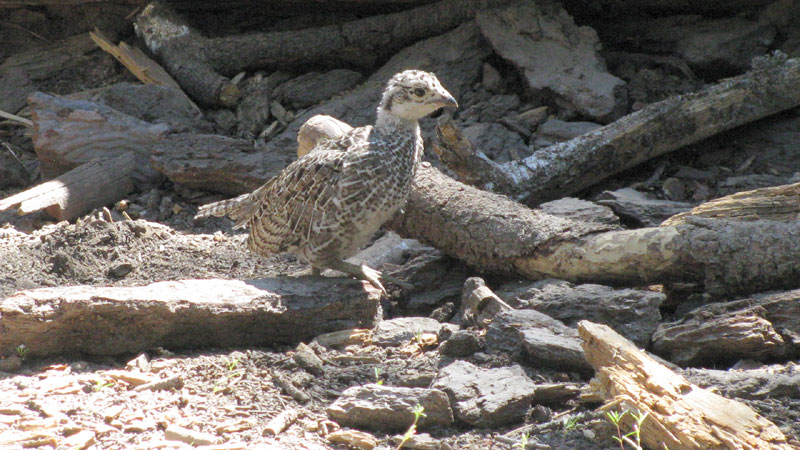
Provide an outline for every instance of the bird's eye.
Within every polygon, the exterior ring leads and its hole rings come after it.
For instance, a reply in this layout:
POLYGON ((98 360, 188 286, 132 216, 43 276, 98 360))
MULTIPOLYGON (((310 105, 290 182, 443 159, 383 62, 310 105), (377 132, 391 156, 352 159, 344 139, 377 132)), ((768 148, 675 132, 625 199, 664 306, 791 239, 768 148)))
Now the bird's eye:
POLYGON ((421 88, 415 88, 413 92, 415 96, 419 97, 423 97, 425 94, 425 89, 421 88))

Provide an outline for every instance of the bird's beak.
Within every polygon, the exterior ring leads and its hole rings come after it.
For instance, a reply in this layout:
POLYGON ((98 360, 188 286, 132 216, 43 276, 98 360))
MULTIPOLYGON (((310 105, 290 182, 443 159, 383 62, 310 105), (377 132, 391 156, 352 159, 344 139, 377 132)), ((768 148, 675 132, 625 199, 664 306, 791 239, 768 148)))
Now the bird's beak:
POLYGON ((456 100, 449 94, 442 94, 441 96, 431 101, 438 106, 443 107, 453 107, 457 108, 458 104, 456 100))

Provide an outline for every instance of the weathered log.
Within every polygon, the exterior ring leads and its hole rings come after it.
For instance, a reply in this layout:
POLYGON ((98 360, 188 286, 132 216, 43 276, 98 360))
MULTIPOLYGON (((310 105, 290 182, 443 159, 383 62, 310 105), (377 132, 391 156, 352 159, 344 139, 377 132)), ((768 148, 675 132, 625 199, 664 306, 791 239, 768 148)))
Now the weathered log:
MULTIPOLYGON (((764 449, 787 450, 791 448, 780 429, 744 404, 718 395, 689 383, 686 379, 657 362, 607 326, 581 320, 578 326, 587 360, 595 368, 596 374, 591 383, 592 388, 608 402, 606 408, 632 411, 647 415, 641 425, 641 436, 643 444, 649 448, 692 449, 764 449)), ((626 414, 626 426, 631 427, 631 418, 626 414)))
POLYGON ((235 195, 256 189, 268 179, 276 175, 292 161, 283 154, 268 152, 255 152, 251 141, 216 135, 181 133, 170 135, 151 146, 152 151, 150 162, 154 168, 172 181, 192 188, 219 192, 231 195, 235 195))
POLYGON ((655 157, 700 141, 710 136, 796 106, 800 103, 800 57, 768 68, 751 71, 737 77, 724 80, 699 92, 675 96, 653 104, 603 127, 566 142, 553 145, 538 151, 528 158, 503 164, 502 169, 513 182, 511 190, 502 192, 531 205, 554 199, 577 192, 606 178, 655 157))
POLYGON ((23 192, 0 200, 0 212, 18 206, 18 214, 23 215, 44 209, 49 215, 58 220, 72 220, 93 210, 113 203, 134 190, 132 177, 135 167, 135 157, 130 151, 107 159, 91 161, 83 164, 50 181, 45 182, 23 192))
POLYGON ((311 64, 317 67, 350 65, 371 68, 380 59, 418 40, 445 32, 472 18, 476 10, 503 3, 503 0, 445 0, 396 13, 368 17, 350 22, 303 30, 281 31, 208 39, 186 25, 176 14, 163 4, 156 2, 149 4, 135 20, 136 33, 187 92, 200 102, 212 105, 230 106, 238 102, 239 92, 223 75, 230 75, 249 68, 291 68, 311 64))
POLYGON ((676 214, 663 222, 661 226, 673 226, 686 223, 689 217, 725 218, 750 221, 755 220, 794 221, 800 218, 800 183, 764 188, 741 192, 708 201, 687 212, 676 214))
POLYGON ((777 359, 795 359, 800 351, 800 289, 784 292, 761 294, 730 302, 709 304, 698 308, 677 321, 660 324, 653 335, 653 348, 656 353, 681 366, 698 365, 707 367, 722 364, 729 364, 741 359, 750 359, 762 361, 777 359))
POLYGON ((151 185, 162 178, 160 174, 151 168, 148 161, 150 154, 150 146, 164 137, 169 129, 166 125, 148 123, 103 105, 81 100, 69 100, 61 97, 35 92, 27 98, 31 108, 34 125, 33 145, 41 164, 42 174, 46 177, 54 177, 83 163, 106 158, 123 153, 133 153, 136 158, 136 166, 132 176, 137 185, 141 187, 151 185))
POLYGON ((19 292, 5 299, 0 306, 0 353, 12 354, 17 346, 23 344, 36 356, 75 353, 110 355, 138 352, 156 347, 181 348, 204 346, 248 346, 297 343, 323 333, 355 327, 372 327, 377 319, 380 292, 360 281, 338 278, 302 277, 298 278, 268 278, 248 281, 211 279, 156 282, 147 286, 129 287, 106 287, 84 286, 33 289, 19 292))

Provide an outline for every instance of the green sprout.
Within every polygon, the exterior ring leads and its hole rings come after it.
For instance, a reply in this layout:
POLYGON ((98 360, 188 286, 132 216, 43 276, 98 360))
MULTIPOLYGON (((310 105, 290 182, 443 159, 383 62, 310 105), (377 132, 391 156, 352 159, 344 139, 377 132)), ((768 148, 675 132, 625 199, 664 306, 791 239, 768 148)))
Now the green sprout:
POLYGON ((381 373, 382 371, 380 367, 376 366, 375 368, 374 366, 374 373, 376 381, 376 384, 381 385, 383 384, 383 379, 381 379, 381 373))
POLYGON ((512 448, 519 448, 519 450, 525 450, 527 447, 530 435, 530 432, 525 432, 527 433, 523 433, 520 437, 520 442, 516 443, 512 445, 512 448))
POLYGON ((650 413, 643 414, 636 412, 636 413, 626 410, 621 413, 614 411, 608 411, 607 415, 610 421, 615 425, 617 432, 617 436, 612 436, 620 445, 620 450, 626 450, 626 444, 633 448, 635 450, 643 450, 641 443, 641 425, 650 413), (621 424, 622 420, 629 413, 635 422, 632 431, 626 434, 622 435, 621 424))
POLYGON ((428 417, 424 412, 424 407, 418 404, 413 407, 414 421, 404 435, 400 443, 395 450, 400 450, 406 443, 412 437, 416 434, 417 426, 420 417, 428 417))
POLYGON ((19 344, 15 349, 15 353, 21 360, 25 360, 28 354, 29 350, 29 348, 23 344, 19 344))

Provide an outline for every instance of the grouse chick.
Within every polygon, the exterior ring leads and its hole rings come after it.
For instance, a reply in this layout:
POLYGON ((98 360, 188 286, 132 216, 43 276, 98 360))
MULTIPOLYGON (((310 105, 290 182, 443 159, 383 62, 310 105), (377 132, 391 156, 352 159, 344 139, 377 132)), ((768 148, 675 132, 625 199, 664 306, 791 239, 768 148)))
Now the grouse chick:
POLYGON ((457 106, 457 102, 432 73, 416 70, 407 70, 393 76, 388 82, 378 107, 375 125, 356 128, 335 139, 322 142, 252 193, 201 207, 195 218, 229 215, 235 222, 235 228, 249 226, 248 249, 265 256, 286 252, 293 253, 310 263, 314 274, 325 268, 337 270, 367 281, 385 292, 380 280, 382 274, 364 265, 356 265, 343 260, 354 254, 406 201, 424 148, 417 121, 442 107, 457 106))

